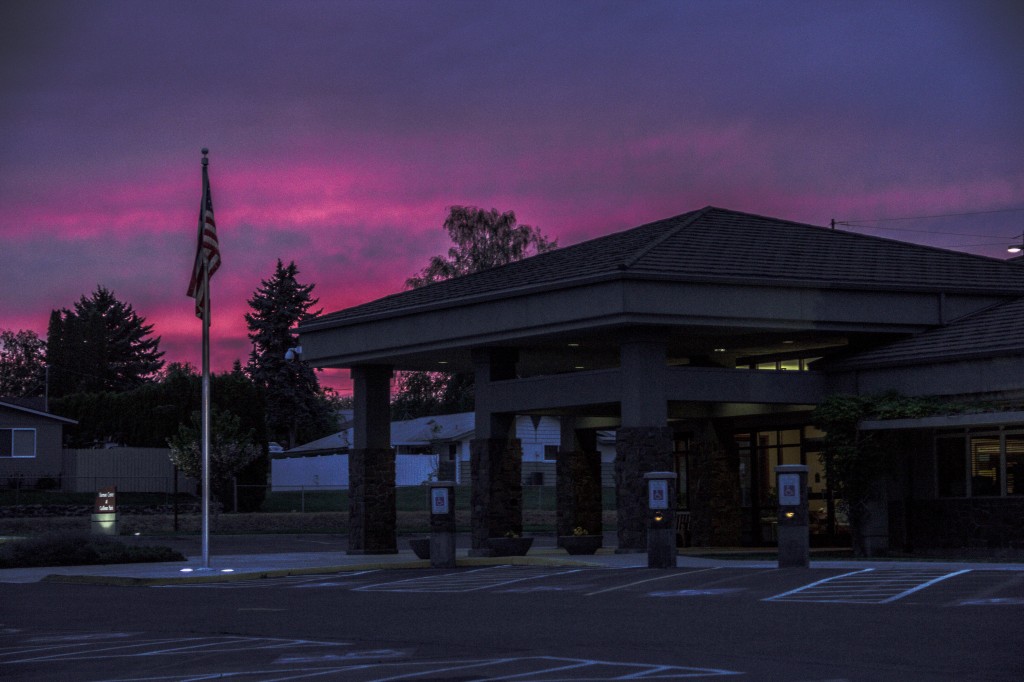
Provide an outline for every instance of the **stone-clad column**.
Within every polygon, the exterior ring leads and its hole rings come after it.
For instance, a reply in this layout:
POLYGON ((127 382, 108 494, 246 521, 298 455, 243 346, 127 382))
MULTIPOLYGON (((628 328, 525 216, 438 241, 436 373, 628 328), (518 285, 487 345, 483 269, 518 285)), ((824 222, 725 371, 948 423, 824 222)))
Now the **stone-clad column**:
POLYGON ((486 546, 486 540, 490 537, 503 537, 509 532, 520 536, 523 530, 522 511, 522 454, 519 440, 510 438, 479 438, 471 440, 471 554, 479 555, 486 546))
POLYGON ((616 436, 615 481, 616 485, 618 552, 642 552, 647 550, 647 487, 644 474, 654 471, 674 471, 673 453, 674 449, 673 430, 667 427, 633 427, 618 429, 616 436))
POLYGON ((353 443, 349 453, 349 554, 385 554, 397 552, 396 532, 395 455, 390 445, 390 382, 392 371, 389 366, 358 366, 351 369, 354 393, 353 443))
POLYGON ((742 531, 742 512, 740 496, 739 467, 739 454, 727 428, 719 429, 714 422, 707 420, 695 424, 690 453, 692 476, 690 483, 691 541, 694 546, 735 546, 741 543, 742 531))
POLYGON ((517 352, 513 349, 481 349, 473 352, 475 368, 475 437, 470 444, 471 484, 471 554, 480 555, 486 553, 486 540, 490 537, 504 537, 507 533, 522 534, 522 458, 520 442, 514 438, 515 414, 494 413, 489 398, 490 382, 514 379, 516 375, 517 352))
POLYGON ((572 536, 576 528, 582 528, 590 535, 599 535, 603 532, 602 513, 601 461, 596 444, 596 432, 592 430, 578 431, 574 429, 574 420, 567 416, 561 418, 561 440, 556 462, 556 536, 572 536))
POLYGON ((667 425, 668 407, 663 381, 666 367, 666 342, 655 332, 638 331, 620 346, 620 361, 623 385, 620 401, 621 411, 621 424, 616 437, 615 480, 616 485, 618 552, 646 552, 647 491, 644 474, 654 471, 674 471, 673 453, 674 449, 673 432, 667 425))

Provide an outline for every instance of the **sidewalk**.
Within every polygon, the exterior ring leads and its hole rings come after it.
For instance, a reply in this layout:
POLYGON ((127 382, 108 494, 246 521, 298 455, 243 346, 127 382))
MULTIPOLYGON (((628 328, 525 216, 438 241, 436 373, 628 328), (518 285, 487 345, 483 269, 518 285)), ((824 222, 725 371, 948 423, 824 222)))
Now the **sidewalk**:
MULTIPOLYGON (((209 567, 203 565, 195 536, 132 539, 140 544, 167 544, 189 557, 182 562, 0 569, 0 583, 62 582, 141 585, 223 581, 379 569, 420 569, 429 567, 429 561, 419 560, 408 548, 408 538, 398 538, 398 553, 381 555, 350 555, 344 549, 344 536, 214 536, 211 540, 209 567)), ((571 556, 556 546, 554 537, 537 536, 528 555, 520 557, 468 557, 468 538, 460 534, 456 555, 459 567, 502 565, 559 566, 641 569, 647 567, 647 553, 614 553, 614 539, 606 539, 606 547, 593 556, 571 556)), ((816 560, 812 554, 811 569, 862 569, 866 568, 976 570, 1024 571, 1024 563, 830 559, 816 560)), ((718 556, 707 556, 712 550, 681 550, 677 563, 678 568, 753 568, 776 569, 776 561, 768 559, 742 559, 744 550, 716 549, 718 556), (704 557, 690 556, 699 551, 704 557)))

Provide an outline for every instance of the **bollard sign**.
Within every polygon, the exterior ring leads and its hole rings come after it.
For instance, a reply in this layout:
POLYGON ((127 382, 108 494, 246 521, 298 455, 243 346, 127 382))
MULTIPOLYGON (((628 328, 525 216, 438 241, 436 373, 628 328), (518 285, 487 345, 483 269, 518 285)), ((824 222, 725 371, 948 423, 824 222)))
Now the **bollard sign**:
POLYGON ((431 513, 437 515, 448 514, 450 510, 449 501, 449 488, 445 487, 431 488, 431 513))
POLYGON ((778 504, 781 506, 796 506, 801 504, 800 485, 800 476, 797 474, 778 474, 778 481, 779 490, 778 497, 778 504))
POLYGON ((96 497, 94 509, 94 513, 113 513, 117 511, 116 506, 116 487, 110 487, 99 490, 96 497))
POLYGON ((669 508, 669 495, 668 480, 664 479, 651 479, 648 481, 649 503, 649 509, 654 510, 663 510, 669 508))

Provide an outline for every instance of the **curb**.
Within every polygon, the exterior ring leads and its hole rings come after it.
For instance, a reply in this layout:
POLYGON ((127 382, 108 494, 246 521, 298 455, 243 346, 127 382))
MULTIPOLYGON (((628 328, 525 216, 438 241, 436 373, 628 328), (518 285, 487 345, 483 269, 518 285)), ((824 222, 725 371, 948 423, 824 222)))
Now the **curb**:
MULTIPOLYGON (((45 575, 39 582, 67 584, 123 586, 155 586, 221 583, 308 575, 331 574, 371 570, 400 569, 418 569, 431 568, 428 559, 390 562, 370 562, 357 564, 266 570, 239 571, 209 575, 193 575, 177 577, 145 577, 57 574, 45 575)), ((456 568, 511 565, 516 566, 531 566, 600 567, 601 564, 574 560, 521 556, 504 557, 470 557, 457 559, 456 568)))

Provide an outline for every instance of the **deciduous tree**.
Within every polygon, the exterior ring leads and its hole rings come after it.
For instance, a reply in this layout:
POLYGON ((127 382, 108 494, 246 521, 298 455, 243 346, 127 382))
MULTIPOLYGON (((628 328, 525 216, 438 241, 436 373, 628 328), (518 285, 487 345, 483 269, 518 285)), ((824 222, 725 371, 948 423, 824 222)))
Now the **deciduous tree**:
POLYGON ((406 288, 417 288, 432 283, 497 267, 557 248, 557 241, 546 238, 538 227, 517 224, 515 213, 511 211, 500 213, 495 209, 486 210, 472 206, 451 206, 443 225, 453 243, 446 256, 433 256, 427 266, 417 275, 406 280, 406 288))
MULTIPOLYGON (((233 479, 248 466, 260 458, 263 451, 252 429, 244 429, 238 416, 227 411, 211 408, 210 423, 210 492, 227 508, 231 508, 233 500, 233 479)), ((199 412, 195 412, 189 422, 180 426, 178 432, 168 440, 171 461, 185 474, 202 481, 201 416, 199 412)))
MULTIPOLYGON (((504 265, 557 248, 557 241, 548 239, 537 227, 517 224, 514 211, 499 212, 495 209, 487 210, 472 206, 451 206, 443 225, 453 243, 446 254, 432 257, 427 267, 418 274, 406 280, 406 288, 415 288, 504 265)), ((392 413, 396 419, 407 419, 431 415, 473 410, 473 377, 443 372, 403 372, 398 375, 398 388, 392 404, 392 413)))
POLYGON ((33 330, 20 330, 16 331, 4 329, 0 331, 0 397, 37 397, 45 394, 45 344, 33 330))

